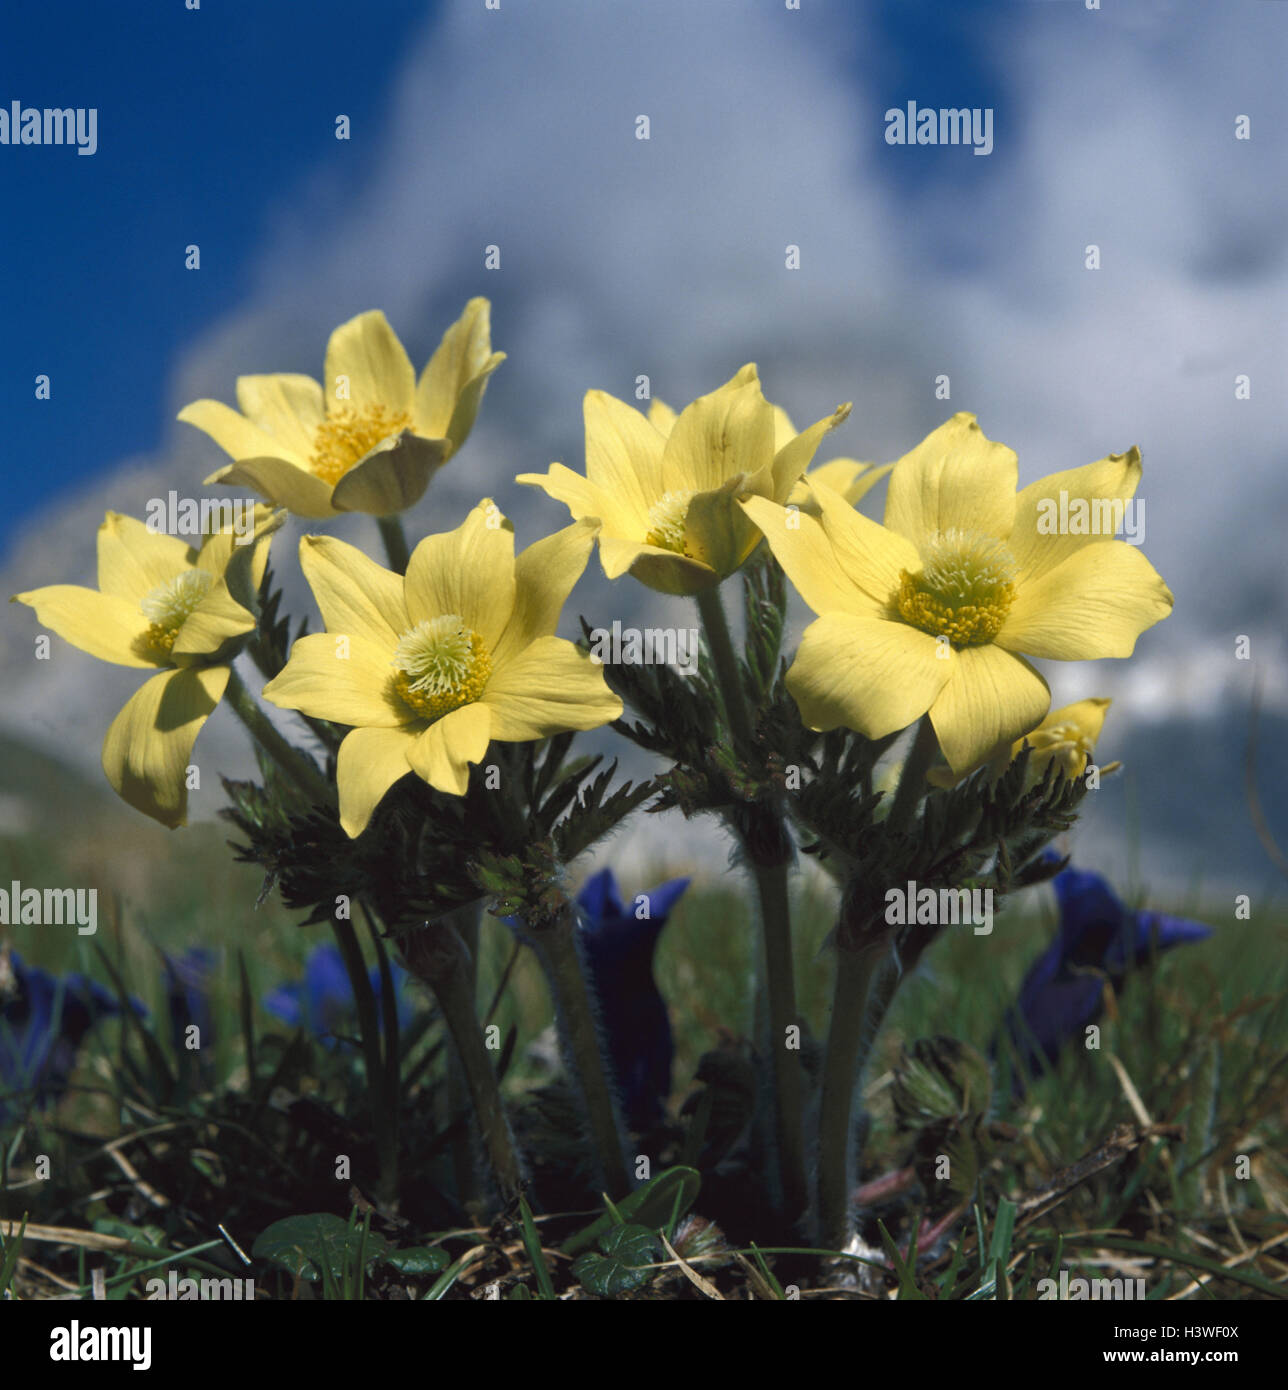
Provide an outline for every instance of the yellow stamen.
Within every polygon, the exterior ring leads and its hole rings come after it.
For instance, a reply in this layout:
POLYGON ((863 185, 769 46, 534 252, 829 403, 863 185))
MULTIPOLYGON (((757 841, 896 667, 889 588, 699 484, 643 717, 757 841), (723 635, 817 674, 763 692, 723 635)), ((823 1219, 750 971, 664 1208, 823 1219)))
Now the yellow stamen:
POLYGON ((150 623, 144 643, 160 653, 169 655, 185 622, 207 596, 213 584, 213 576, 205 570, 194 568, 184 571, 150 591, 140 602, 140 609, 150 623))
POLYGON ((673 492, 667 492, 650 507, 648 518, 649 529, 645 538, 646 543, 679 554, 686 554, 685 535, 687 511, 695 490, 684 490, 673 492))
POLYGON ((954 649, 989 644, 1001 630, 1015 597, 1015 563, 1004 545, 994 538, 976 533, 950 530, 937 535, 923 555, 923 569, 917 574, 901 571, 899 588, 892 601, 906 622, 932 635, 946 637, 954 649))
POLYGON ((416 713, 432 721, 481 697, 491 673, 491 660, 482 638, 466 626, 458 615, 450 614, 421 622, 403 634, 394 655, 395 686, 401 698, 416 713))
POLYGON ((382 441, 411 427, 410 416, 404 412, 392 413, 380 404, 357 410, 345 408, 328 416, 317 428, 314 438, 314 452, 311 462, 314 473, 333 487, 357 463, 382 441))

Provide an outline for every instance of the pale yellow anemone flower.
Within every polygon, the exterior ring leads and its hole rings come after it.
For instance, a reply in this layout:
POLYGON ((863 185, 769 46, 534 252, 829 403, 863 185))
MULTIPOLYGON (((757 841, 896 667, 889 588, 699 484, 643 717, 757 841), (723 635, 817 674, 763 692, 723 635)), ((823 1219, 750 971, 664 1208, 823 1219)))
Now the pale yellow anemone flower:
POLYGON ((891 472, 883 526, 866 518, 825 485, 811 485, 822 512, 819 520, 752 497, 742 503, 806 603, 820 616, 807 630, 786 681, 808 726, 822 731, 844 725, 875 739, 904 728, 928 711, 941 748, 955 775, 979 764, 997 746, 1036 728, 1050 707, 1049 689, 1024 655, 1063 661, 1130 656, 1140 633, 1170 613, 1171 592, 1138 548, 1103 534, 1063 534, 1049 524, 1063 494, 1111 510, 1134 495, 1142 471, 1137 449, 1039 480, 1018 493, 1014 451, 987 439, 971 414, 959 413, 896 463, 891 472))
POLYGON ((582 520, 514 554, 513 529, 491 501, 484 499, 455 531, 426 537, 413 550, 405 577, 389 572, 354 547, 335 539, 305 535, 300 542, 301 563, 328 630, 298 639, 282 672, 264 688, 264 697, 279 706, 351 727, 340 747, 337 772, 341 824, 351 838, 361 834, 388 789, 409 771, 449 795, 466 793, 470 764, 482 761, 491 740, 521 742, 602 725, 622 715, 622 703, 605 685, 602 669, 572 643, 554 636, 562 605, 588 562, 597 527, 582 520))
POLYGON ((205 432, 235 460, 208 477, 205 482, 244 486, 302 518, 321 519, 352 511, 391 516, 418 502, 435 471, 461 447, 473 426, 489 377, 506 356, 491 349, 489 300, 475 297, 445 334, 417 383, 409 357, 381 311, 366 311, 333 331, 326 350, 323 384, 301 374, 239 376, 235 385, 239 410, 206 398, 186 406, 177 417, 205 432))
MULTIPOLYGON (((1024 789, 1030 790, 1042 781, 1050 764, 1055 761, 1061 776, 1070 781, 1082 776, 1094 751, 1111 700, 1106 697, 1091 697, 1050 712, 1036 728, 1019 739, 1000 743, 985 760, 991 781, 999 780, 1026 746, 1031 749, 1024 789)), ((942 787, 954 786, 961 778, 944 765, 931 768, 927 775, 932 784, 942 787)), ((1114 762, 1099 769, 1103 775, 1116 770, 1121 764, 1114 762)))
POLYGON ((42 624, 91 656, 119 665, 159 671, 131 697, 109 728, 102 750, 102 766, 110 784, 127 803, 170 828, 187 823, 187 769, 197 734, 222 697, 231 675, 231 660, 256 624, 256 595, 266 567, 269 537, 285 516, 256 505, 253 530, 239 536, 230 526, 208 536, 198 551, 179 538, 154 531, 140 521, 109 511, 97 534, 98 590, 72 585, 54 585, 15 595, 13 600, 31 606, 42 624))
POLYGON ((599 549, 605 574, 612 580, 628 572, 650 587, 668 594, 691 595, 713 587, 743 564, 760 540, 760 533, 736 504, 738 497, 755 496, 784 503, 811 460, 823 435, 849 417, 849 404, 778 445, 773 407, 764 399, 754 363, 747 365, 716 391, 697 399, 678 415, 655 400, 648 416, 602 391, 588 391, 584 401, 586 477, 556 462, 543 474, 519 474, 517 482, 538 486, 567 506, 574 517, 600 520, 599 549))

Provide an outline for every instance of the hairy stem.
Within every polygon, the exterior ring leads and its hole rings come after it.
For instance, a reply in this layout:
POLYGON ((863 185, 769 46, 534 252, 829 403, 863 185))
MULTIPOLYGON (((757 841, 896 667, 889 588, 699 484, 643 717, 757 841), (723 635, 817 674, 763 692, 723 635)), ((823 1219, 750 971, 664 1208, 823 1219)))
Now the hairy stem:
POLYGON ((308 757, 293 746, 270 720, 239 676, 235 668, 231 668, 225 695, 225 699, 246 728, 255 742, 312 805, 327 804, 334 799, 331 785, 308 757))
POLYGON ((552 923, 536 934, 536 943, 546 969, 562 1025, 571 1070, 579 1084, 586 1109, 591 1139, 605 1189, 610 1197, 618 1198, 629 1192, 630 1184, 623 1154, 616 1106, 609 1085, 595 1014, 577 946, 575 913, 570 906, 552 923))
POLYGON ((889 828, 902 831, 908 828, 919 800, 926 789, 926 774, 934 757, 938 744, 930 717, 928 713, 920 720, 909 755, 903 767, 899 783, 887 821, 889 828))
POLYGON ((737 744, 747 745, 751 740, 752 726, 740 672, 718 586, 698 592, 696 599, 722 696, 728 723, 737 744))

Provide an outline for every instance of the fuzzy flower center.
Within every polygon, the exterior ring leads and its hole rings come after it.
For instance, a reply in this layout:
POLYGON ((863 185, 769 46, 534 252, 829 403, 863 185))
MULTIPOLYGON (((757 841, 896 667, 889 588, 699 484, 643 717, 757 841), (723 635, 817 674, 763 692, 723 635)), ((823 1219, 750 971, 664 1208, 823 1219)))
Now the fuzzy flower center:
POLYGON ((146 642, 156 650, 167 654, 171 652, 178 634, 188 618, 208 595, 213 584, 213 576, 205 570, 194 568, 184 571, 150 591, 140 602, 140 609, 149 622, 146 642))
POLYGON ((1066 776, 1072 778, 1081 774, 1094 750, 1094 743, 1075 723, 1067 722, 1047 726, 1028 734, 1026 738, 1032 749, 1033 765, 1042 767, 1052 759, 1056 759, 1066 776))
POLYGON ((432 721, 464 705, 477 701, 483 693, 492 669, 491 660, 482 638, 466 626, 458 615, 449 614, 421 622, 402 635, 394 655, 395 687, 405 703, 421 716, 432 721))
POLYGON ((994 537, 952 529, 938 534, 923 552, 923 569, 917 574, 901 571, 899 589, 892 599, 904 621, 933 636, 946 636, 954 649, 988 644, 1000 631, 1015 598, 1015 563, 1006 547, 994 537))
POLYGON ((651 506, 648 515, 648 529, 645 539, 648 544, 680 554, 685 554, 685 532, 687 513, 694 491, 690 489, 664 493, 662 497, 651 506))
POLYGON ((411 420, 407 412, 390 412, 382 405, 371 405, 358 410, 346 408, 329 415, 316 429, 314 437, 314 452, 311 461, 313 472, 333 487, 358 462, 386 438, 410 428, 411 420))

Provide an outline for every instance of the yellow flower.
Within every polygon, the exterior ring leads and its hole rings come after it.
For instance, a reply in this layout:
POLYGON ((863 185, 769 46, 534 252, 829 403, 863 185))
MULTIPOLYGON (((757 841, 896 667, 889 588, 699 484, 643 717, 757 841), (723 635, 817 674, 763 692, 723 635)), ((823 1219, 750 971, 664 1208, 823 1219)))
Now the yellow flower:
MULTIPOLYGON (((985 760, 989 768, 990 779, 996 781, 1004 774, 1026 745, 1031 749, 1026 780, 1026 790, 1030 790, 1042 780, 1050 763, 1054 761, 1065 778, 1071 780, 1083 775, 1099 737, 1110 700, 1104 697, 1091 697, 1050 712, 1035 729, 1017 740, 1001 742, 985 760)), ((929 770, 928 780, 939 787, 950 787, 962 779, 944 765, 929 770)), ((1101 768, 1102 774, 1112 771, 1120 765, 1116 762, 1101 768)))
POLYGON ((256 595, 267 563, 269 538, 285 517, 257 505, 254 526, 243 545, 231 527, 212 533, 196 551, 179 538, 152 531, 140 521, 109 511, 99 529, 97 544, 98 590, 72 585, 54 585, 15 595, 12 600, 31 606, 42 624, 90 655, 118 665, 159 671, 133 695, 110 726, 102 750, 102 766, 113 788, 129 804, 170 828, 186 824, 187 798, 186 773, 197 734, 224 694, 233 657, 255 625, 256 595))
POLYGON ((807 604, 820 616, 806 631, 787 681, 807 726, 821 731, 845 725, 877 739, 929 713, 942 750, 955 775, 972 769, 998 745, 1037 727, 1050 706, 1047 684, 1022 654, 1065 661, 1130 656, 1139 634, 1171 612, 1172 594, 1138 548, 1103 535, 1050 533, 1049 520, 1060 494, 1105 506, 1130 500, 1142 474, 1138 450, 1044 478, 1016 493, 1017 466, 1014 451, 986 439, 972 415, 960 412, 897 462, 891 474, 883 526, 866 518, 825 485, 811 485, 822 512, 820 521, 752 497, 742 503, 807 604))
POLYGON ((206 433, 235 460, 205 481, 244 486, 299 516, 320 520, 353 510, 380 516, 397 514, 421 498, 433 473, 459 449, 472 429, 489 376, 506 356, 491 350, 489 300, 475 297, 444 336, 417 383, 409 357, 381 311, 368 311, 339 326, 330 336, 324 364, 325 387, 306 375, 286 374, 239 376, 236 385, 239 412, 220 402, 203 398, 185 407, 177 417, 206 433))
POLYGON ((773 407, 764 399, 754 363, 747 365, 718 390, 694 401, 678 416, 660 401, 653 401, 648 417, 602 391, 589 391, 584 402, 587 471, 584 477, 555 462, 545 474, 520 474, 516 481, 540 487, 567 506, 574 517, 600 520, 599 557, 610 580, 628 572, 650 587, 668 594, 690 595, 711 587, 740 567, 760 540, 760 532, 736 505, 738 497, 754 496, 785 503, 825 434, 848 418, 848 403, 801 434, 778 444, 773 407))
POLYGON ((274 704, 351 727, 337 755, 341 825, 352 838, 361 834, 388 788, 410 771, 449 795, 465 794, 471 764, 482 760, 491 739, 519 743, 565 731, 593 729, 622 715, 622 703, 606 686, 601 668, 571 642, 553 636, 563 604, 583 570, 593 547, 596 525, 582 520, 514 555, 513 528, 486 498, 455 531, 426 537, 413 551, 405 578, 384 569, 356 548, 334 539, 306 535, 301 541, 301 563, 328 630, 296 641, 285 669, 263 690, 274 704))
MULTIPOLYGON (((786 503, 814 516, 819 516, 819 508, 808 483, 822 483, 843 497, 851 506, 855 506, 879 481, 890 473, 892 465, 877 466, 843 456, 812 467, 802 479, 796 483, 786 503)), ((781 407, 773 406, 775 425, 775 447, 780 449, 796 437, 797 432, 789 416, 781 407)))

